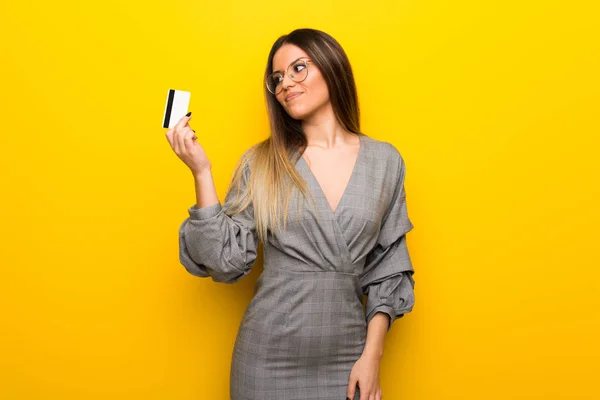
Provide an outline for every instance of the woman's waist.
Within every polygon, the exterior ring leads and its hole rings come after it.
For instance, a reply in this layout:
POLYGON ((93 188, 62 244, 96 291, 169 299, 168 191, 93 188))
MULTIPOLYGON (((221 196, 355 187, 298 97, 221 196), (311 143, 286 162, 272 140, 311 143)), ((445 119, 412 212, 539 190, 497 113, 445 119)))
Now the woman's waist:
POLYGON ((338 274, 360 275, 364 269, 365 261, 364 256, 355 261, 351 255, 344 252, 336 253, 324 252, 321 254, 314 254, 310 252, 301 253, 297 251, 293 252, 291 250, 285 253, 273 248, 267 248, 264 253, 264 270, 275 273, 308 273, 317 274, 319 273, 338 274))
POLYGON ((277 268, 264 270, 256 282, 255 292, 253 298, 248 307, 246 318, 266 329, 277 325, 290 334, 305 335, 310 336, 320 331, 329 332, 338 328, 344 331, 355 331, 360 333, 365 326, 365 317, 360 279, 358 275, 336 271, 315 271, 307 272, 287 271, 277 268))
POLYGON ((323 260, 316 262, 308 260, 294 260, 290 259, 284 260, 273 260, 265 259, 264 264, 264 271, 273 274, 311 274, 315 275, 324 274, 333 275, 337 274, 354 276, 358 276, 362 273, 364 266, 364 262, 352 263, 351 261, 337 260, 333 263, 323 260))
POLYGON ((346 302, 362 304, 362 290, 359 274, 340 271, 332 271, 320 270, 308 271, 288 270, 281 267, 265 266, 255 285, 255 297, 266 298, 272 301, 288 303, 294 305, 324 302, 335 308, 335 303, 346 302))

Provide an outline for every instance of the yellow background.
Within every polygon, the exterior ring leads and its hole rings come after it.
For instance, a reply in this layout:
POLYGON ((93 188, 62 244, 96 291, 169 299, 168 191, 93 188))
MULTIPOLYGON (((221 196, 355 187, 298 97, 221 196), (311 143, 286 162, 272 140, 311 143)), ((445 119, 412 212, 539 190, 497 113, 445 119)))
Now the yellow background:
POLYGON ((268 136, 262 77, 270 47, 278 36, 299 27, 319 28, 333 35, 347 51, 356 76, 365 134, 395 144, 406 160, 409 213, 415 227, 408 239, 416 271, 416 304, 413 312, 397 322, 387 336, 380 381, 386 399, 600 399, 596 381, 599 372, 600 302, 598 118, 600 102, 598 8, 593 1, 397 1, 207 2, 203 1, 125 2, 107 1, 3 2, 0 8, 2 103, 1 179, 0 399, 228 399, 231 352, 239 323, 262 267, 262 256, 249 277, 231 286, 189 276, 178 260, 178 229, 195 199, 192 175, 170 148, 161 125, 167 89, 191 90, 192 124, 211 159, 219 196, 223 199, 235 162, 246 148, 268 136))

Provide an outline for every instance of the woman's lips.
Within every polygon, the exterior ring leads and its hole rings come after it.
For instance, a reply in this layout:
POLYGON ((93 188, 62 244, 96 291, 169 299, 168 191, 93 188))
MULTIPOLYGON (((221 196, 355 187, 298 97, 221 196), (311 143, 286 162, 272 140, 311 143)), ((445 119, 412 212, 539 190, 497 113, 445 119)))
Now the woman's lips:
POLYGON ((288 102, 289 102, 294 99, 298 97, 304 93, 301 92, 299 93, 297 93, 290 95, 290 97, 285 100, 288 102))

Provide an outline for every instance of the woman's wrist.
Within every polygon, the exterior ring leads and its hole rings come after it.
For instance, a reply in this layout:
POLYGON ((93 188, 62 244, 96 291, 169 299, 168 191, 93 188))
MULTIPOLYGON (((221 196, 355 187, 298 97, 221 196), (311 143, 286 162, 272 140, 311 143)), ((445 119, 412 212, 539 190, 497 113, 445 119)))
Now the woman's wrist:
POLYGON ((365 347, 362 354, 365 358, 375 359, 379 360, 382 358, 383 354, 383 349, 373 349, 365 347))
POLYGON ((390 316, 382 312, 377 312, 371 319, 368 324, 366 342, 363 351, 363 355, 367 358, 380 360, 383 355, 384 345, 384 341, 389 324, 390 316))
POLYGON ((205 168, 199 171, 196 171, 192 172, 192 174, 195 180, 201 180, 205 179, 209 176, 212 176, 212 172, 210 166, 209 168, 205 168))

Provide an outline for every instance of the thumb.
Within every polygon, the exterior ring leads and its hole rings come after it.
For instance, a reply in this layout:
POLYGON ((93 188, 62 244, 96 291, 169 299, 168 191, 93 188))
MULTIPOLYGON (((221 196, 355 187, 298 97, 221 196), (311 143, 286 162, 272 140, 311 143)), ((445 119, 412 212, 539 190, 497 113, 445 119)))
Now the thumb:
POLYGON ((175 130, 179 131, 188 124, 188 122, 191 118, 191 112, 188 112, 187 114, 180 119, 174 127, 175 130))
POLYGON ((190 121, 192 117, 191 116, 192 112, 188 112, 183 118, 185 118, 185 125, 183 126, 189 126, 189 121, 190 121))
POLYGON ((354 400, 354 398, 356 390, 357 382, 355 379, 351 379, 349 385, 347 392, 347 399, 345 400, 354 400))

